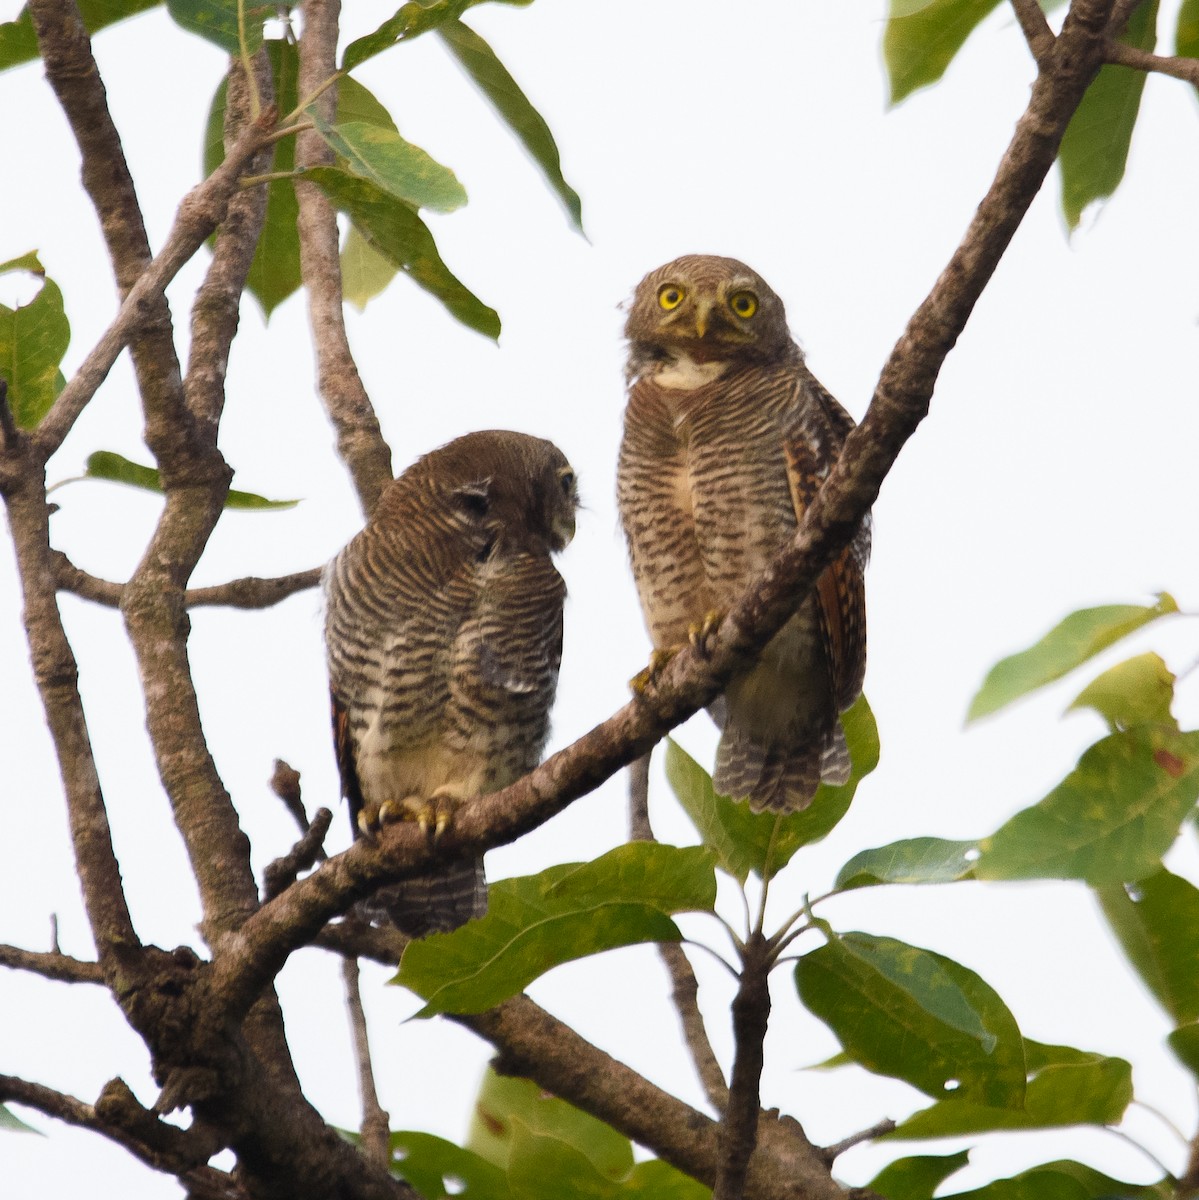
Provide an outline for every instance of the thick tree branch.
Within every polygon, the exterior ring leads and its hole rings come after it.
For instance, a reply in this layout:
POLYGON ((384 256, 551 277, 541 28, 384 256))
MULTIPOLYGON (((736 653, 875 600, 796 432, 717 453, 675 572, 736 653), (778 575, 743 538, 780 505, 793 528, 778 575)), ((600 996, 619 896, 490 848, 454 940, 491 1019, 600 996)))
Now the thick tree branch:
MULTIPOLYGON (((110 115, 104 89, 75 0, 31 0, 28 7, 49 81, 70 124, 82 156, 82 181, 98 214, 122 300, 127 297, 151 264, 151 253, 137 197, 118 134, 110 115)), ((177 456, 189 433, 178 361, 175 352, 169 308, 162 287, 147 287, 140 295, 136 334, 129 343, 140 393, 156 419, 146 432, 152 449, 168 453, 174 448, 177 456)), ((61 419, 69 411, 59 400, 59 425, 55 428, 56 446, 71 424, 61 419)), ((71 402, 85 404, 92 393, 77 392, 71 402)))
MULTIPOLYGON (((369 516, 380 493, 392 477, 391 451, 381 436, 379 422, 364 387, 350 349, 344 319, 336 213, 316 184, 296 181, 301 270, 306 291, 317 360, 319 393, 337 436, 338 451, 352 477, 364 515, 369 516)), ((340 0, 306 0, 301 44, 298 87, 300 96, 313 95, 335 72, 340 0)), ((300 169, 332 162, 332 153, 318 133, 311 129, 297 137, 296 164, 300 169)), ((326 121, 335 121, 336 86, 325 89, 314 105, 326 121)))
POLYGON ((1121 65, 1144 71, 1163 74, 1199 87, 1199 59, 1180 56, 1159 56, 1118 41, 1112 41, 1107 44, 1105 58, 1108 63, 1121 65))
POLYGON ((1044 12, 1037 0, 1011 0, 1011 4, 1032 53, 1034 60, 1039 64, 1052 47, 1055 39, 1044 12))
MULTIPOLYGON (((670 977, 672 985, 672 1000, 680 1019, 686 1044, 697 1074, 709 1101, 717 1113, 723 1113, 728 1101, 728 1089, 723 1072, 712 1048, 698 1003, 698 983, 693 969, 681 945, 674 943, 658 943, 657 949, 670 977)), ((655 840, 648 812, 648 787, 651 752, 634 761, 629 768, 630 839, 635 840, 655 840)))
POLYGON ((80 960, 57 951, 43 952, 25 950, 15 946, 0 944, 0 966, 35 973, 52 980, 60 982, 101 984, 105 982, 101 963, 80 960))
MULTIPOLYGON (((220 606, 249 609, 268 608, 297 593, 319 585, 322 568, 311 569, 276 578, 247 577, 212 586, 185 590, 183 600, 185 607, 220 606)), ((125 585, 121 583, 102 579, 84 571, 69 560, 63 552, 53 551, 57 589, 114 609, 120 607, 125 585)))

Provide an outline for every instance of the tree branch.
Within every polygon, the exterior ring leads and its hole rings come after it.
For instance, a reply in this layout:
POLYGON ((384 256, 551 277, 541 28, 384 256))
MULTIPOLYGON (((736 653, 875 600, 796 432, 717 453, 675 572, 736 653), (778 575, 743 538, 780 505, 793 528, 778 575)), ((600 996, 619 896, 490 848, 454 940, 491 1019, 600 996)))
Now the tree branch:
MULTIPOLYGON (((186 590, 183 597, 184 607, 221 606, 248 609, 259 609, 272 606, 297 593, 319 585, 322 569, 318 567, 285 576, 272 578, 246 577, 211 586, 186 590)), ((119 608, 124 594, 124 584, 99 578, 79 568, 60 551, 52 551, 55 567, 57 589, 108 607, 119 608)))
POLYGON ((163 298, 165 289, 183 265, 191 259, 224 216, 229 201, 237 191, 238 177, 268 137, 269 125, 257 125, 248 129, 217 170, 183 199, 164 247, 132 284, 115 319, 55 401, 33 437, 43 460, 57 450, 127 344, 133 346, 163 298))
POLYGON ((760 1108, 760 1080, 764 1062, 764 1043, 771 1007, 768 980, 772 960, 771 949, 760 929, 755 929, 747 939, 741 953, 740 985, 732 1006, 735 1053, 727 1106, 720 1124, 720 1156, 712 1200, 741 1200, 749 1163, 755 1149, 760 1108))
POLYGON ((263 872, 263 896, 268 900, 281 893, 293 884, 301 871, 309 869, 323 854, 323 844, 332 820, 331 810, 323 807, 317 810, 312 822, 289 853, 269 864, 263 872))
MULTIPOLYGON (((73 0, 31 0, 28 6, 48 79, 71 126, 82 157, 82 181, 98 214, 122 300, 127 299, 151 264, 151 252, 135 190, 85 28, 73 0)), ((135 333, 129 343, 141 396, 159 418, 148 432, 151 446, 164 451, 184 445, 189 431, 179 366, 174 347, 170 312, 162 287, 146 287, 140 294, 135 333)), ((57 422, 44 436, 41 445, 56 447, 95 390, 78 389, 64 406, 62 396, 56 404, 57 422)))
MULTIPOLYGON (((298 204, 301 271, 307 294, 318 368, 318 390, 336 434, 339 453, 352 477, 364 515, 369 516, 382 490, 392 478, 391 451, 383 439, 379 423, 352 356, 345 327, 336 217, 333 208, 315 183, 297 179, 295 187, 298 204)), ((313 95, 336 71, 337 26, 341 0, 307 0, 299 49, 298 91, 301 96, 313 95)), ((332 162, 332 153, 318 132, 310 129, 297 136, 296 165, 300 169, 332 162)), ((327 88, 313 105, 326 121, 335 121, 336 86, 327 88)))
POLYGON ((1160 56, 1119 41, 1112 40, 1107 44, 1105 58, 1108 63, 1121 65, 1144 71, 1163 74, 1199 87, 1199 59, 1181 56, 1160 56))
POLYGON ((159 1171, 176 1177, 198 1196, 210 1200, 241 1200, 246 1194, 236 1182, 225 1173, 204 1165, 207 1158, 220 1149, 193 1133, 165 1123, 140 1105, 126 1085, 119 1078, 107 1084, 94 1106, 50 1088, 12 1076, 0 1075, 0 1103, 9 1102, 20 1104, 75 1126, 91 1130, 120 1145, 145 1164, 159 1171))
MULTIPOLYGON (((723 1072, 713 1050, 698 1003, 698 981, 681 944, 664 942, 657 944, 658 953, 666 968, 672 983, 672 1000, 680 1018, 685 1042, 697 1074, 709 1101, 717 1113, 723 1113, 728 1102, 728 1089, 723 1072)), ((652 751, 629 765, 630 836, 632 840, 655 840, 648 812, 648 785, 652 751)))
POLYGON ((58 982, 104 984, 105 980, 100 963, 80 960, 59 952, 36 952, 0 943, 0 966, 31 972, 58 982))
POLYGON ((356 959, 344 957, 341 964, 354 1047, 362 1110, 362 1120, 360 1133, 362 1153, 372 1162, 384 1169, 389 1167, 391 1160, 389 1114, 381 1107, 375 1083, 365 1013, 362 1003, 359 979, 359 967, 356 959))
POLYGON ((1055 37, 1038 0, 1011 0, 1011 4, 1035 60, 1039 65, 1053 45, 1055 37))

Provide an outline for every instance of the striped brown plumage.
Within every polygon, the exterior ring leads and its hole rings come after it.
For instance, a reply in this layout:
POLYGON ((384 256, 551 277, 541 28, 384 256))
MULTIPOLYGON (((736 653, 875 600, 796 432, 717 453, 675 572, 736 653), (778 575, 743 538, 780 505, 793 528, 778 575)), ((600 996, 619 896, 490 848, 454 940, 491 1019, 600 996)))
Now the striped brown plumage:
MULTIPOLYGON (((627 321, 630 384, 618 473, 618 500, 634 575, 653 645, 662 652, 687 642, 712 614, 722 614, 788 540, 836 458, 854 422, 812 375, 787 329, 783 303, 755 271, 734 259, 695 255, 678 259, 647 275, 637 287, 627 321)), ((838 785, 849 778, 850 760, 838 716, 860 693, 865 665, 864 570, 871 538, 867 522, 750 670, 735 677, 710 710, 722 732, 713 779, 717 792, 748 800, 754 810, 796 811, 808 806, 821 780, 838 785)))
MULTIPOLYGON (((371 831, 383 820, 452 809, 454 802, 503 788, 537 764, 547 738, 561 655, 564 585, 550 558, 573 536, 577 494, 574 474, 559 449, 548 441, 508 431, 485 431, 466 435, 424 456, 387 487, 367 525, 326 568, 326 640, 338 763, 355 830, 371 831)), ((454 928, 487 909, 482 860, 455 863, 377 892, 373 905, 412 937, 454 928)))

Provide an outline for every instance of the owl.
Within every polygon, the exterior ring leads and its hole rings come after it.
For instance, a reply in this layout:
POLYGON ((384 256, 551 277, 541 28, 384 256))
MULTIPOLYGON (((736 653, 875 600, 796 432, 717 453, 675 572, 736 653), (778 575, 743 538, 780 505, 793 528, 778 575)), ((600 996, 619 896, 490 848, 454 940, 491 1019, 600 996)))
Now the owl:
MULTIPOLYGON (((573 537, 578 499, 575 475, 561 451, 549 441, 513 432, 495 430, 468 434, 424 456, 385 489, 366 526, 325 569, 326 641, 338 766, 356 831, 371 836, 387 820, 417 820, 432 837, 443 831, 459 801, 505 787, 537 765, 547 737, 561 656, 565 586, 551 559, 573 537)), ((403 932, 416 937, 457 927, 487 910, 482 859, 449 865, 381 890, 373 900, 403 932)))
MULTIPOLYGON (((732 603, 791 537, 855 423, 806 368, 802 352, 788 332, 782 301, 757 273, 736 259, 689 254, 646 275, 633 294, 626 325, 629 390, 618 469, 618 503, 640 601, 655 650, 651 665, 633 684, 644 686, 670 653, 689 640, 701 647, 732 603)), ((869 552, 870 526, 865 522, 852 543, 820 577, 813 593, 763 651, 753 667, 736 676, 709 710, 721 731, 713 782, 718 793, 748 800, 752 810, 796 811, 808 806, 821 780, 836 784, 847 782, 851 763, 838 716, 861 691, 865 662, 864 568, 869 552)))

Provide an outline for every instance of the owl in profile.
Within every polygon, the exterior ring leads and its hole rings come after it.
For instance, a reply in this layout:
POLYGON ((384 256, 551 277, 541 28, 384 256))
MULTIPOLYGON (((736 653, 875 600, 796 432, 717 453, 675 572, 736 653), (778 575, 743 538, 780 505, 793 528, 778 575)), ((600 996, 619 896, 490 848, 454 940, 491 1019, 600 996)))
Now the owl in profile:
MULTIPOLYGON (((799 521, 838 456, 854 421, 810 373, 787 327, 782 301, 756 272, 735 259, 689 254, 646 275, 634 292, 626 325, 629 391, 618 470, 618 502, 638 593, 655 650, 650 668, 633 683, 645 686, 668 654, 689 641, 701 645, 737 597, 794 535, 799 521)), ((821 780, 837 785, 848 781, 851 764, 839 716, 860 694, 865 666, 864 569, 871 539, 867 521, 751 668, 734 677, 709 710, 722 731, 713 782, 717 792, 748 801, 752 809, 792 812, 808 806, 821 780)))
MULTIPOLYGON (((548 441, 506 430, 468 434, 424 456, 385 489, 366 526, 325 569, 326 637, 337 761, 356 830, 371 836, 387 820, 416 820, 433 836, 445 829, 458 802, 505 787, 537 765, 547 739, 562 650, 565 586, 551 559, 573 537, 578 500, 575 474, 559 449, 548 441)), ((372 900, 402 931, 414 937, 455 928, 487 910, 482 859, 443 866, 428 874, 381 889, 372 900)))

